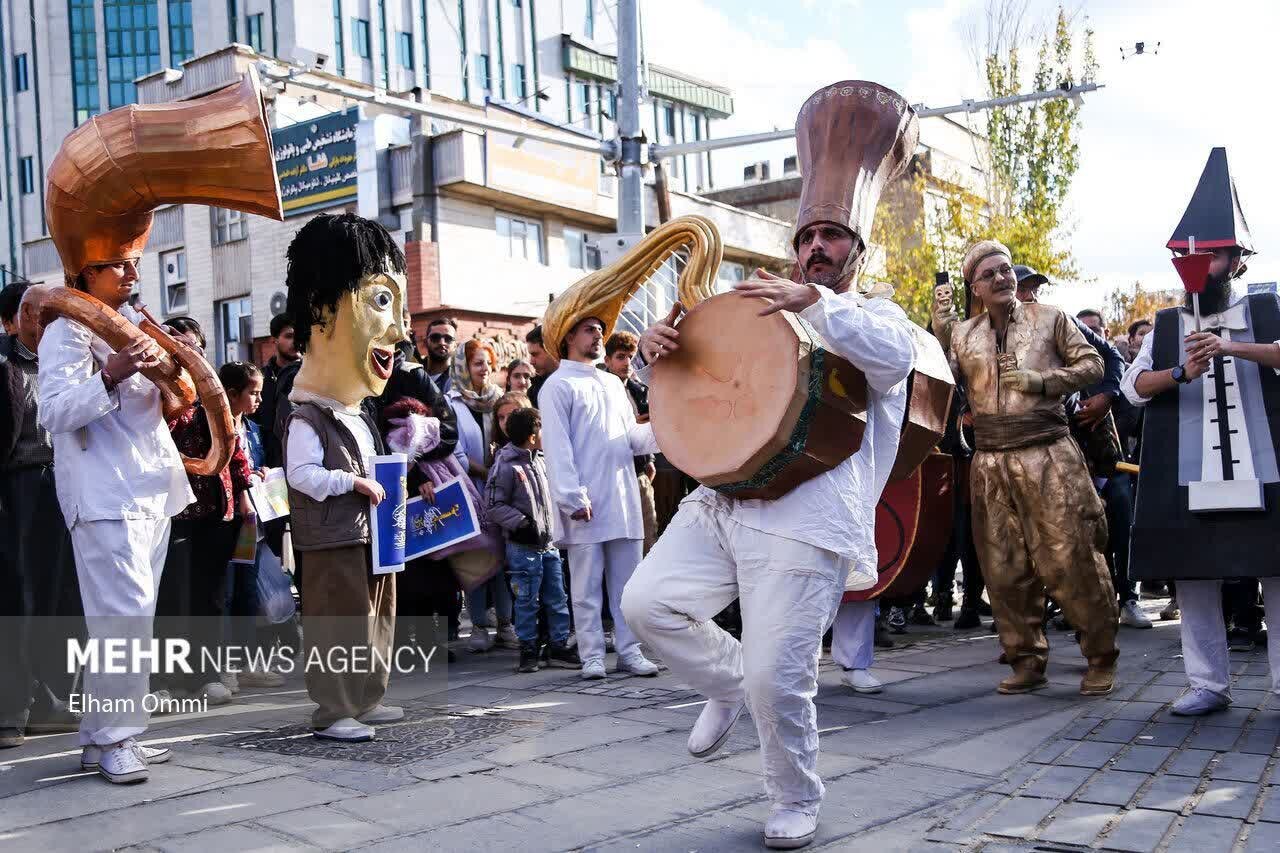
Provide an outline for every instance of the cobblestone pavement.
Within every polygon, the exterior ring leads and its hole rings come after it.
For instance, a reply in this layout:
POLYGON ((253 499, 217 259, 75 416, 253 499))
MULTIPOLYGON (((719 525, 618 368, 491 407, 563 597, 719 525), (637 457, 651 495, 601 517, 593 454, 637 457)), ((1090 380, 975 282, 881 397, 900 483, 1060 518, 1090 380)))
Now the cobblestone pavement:
MULTIPOLYGON (((0 754, 0 849, 55 851, 421 850, 500 851, 748 851, 758 849, 765 814, 754 729, 744 716, 718 756, 706 762, 689 756, 684 742, 702 701, 669 672, 651 680, 612 675, 604 682, 584 682, 562 669, 515 675, 515 653, 461 654, 444 681, 437 673, 394 678, 389 699, 408 710, 404 723, 380 727, 378 741, 363 745, 325 744, 307 736, 310 705, 297 675, 283 689, 240 694, 233 703, 205 714, 155 718, 145 740, 174 747, 173 761, 154 768, 146 785, 115 787, 79 770, 74 735, 43 736, 0 754)), ((815 849, 883 851, 1112 849, 1228 851, 1272 849, 1280 843, 1280 779, 1271 787, 1280 715, 1265 709, 1269 687, 1263 654, 1236 656, 1236 708, 1200 721, 1175 720, 1166 710, 1182 684, 1176 625, 1164 622, 1152 631, 1121 631, 1120 687, 1110 698, 1084 699, 1077 691, 1084 664, 1068 634, 1051 634, 1050 687, 1031 695, 999 696, 993 687, 1007 670, 995 662, 999 649, 990 633, 911 628, 907 645, 878 654, 876 672, 887 686, 878 696, 857 695, 840 685, 838 667, 825 660, 816 701, 823 745, 819 765, 828 789, 815 849)))

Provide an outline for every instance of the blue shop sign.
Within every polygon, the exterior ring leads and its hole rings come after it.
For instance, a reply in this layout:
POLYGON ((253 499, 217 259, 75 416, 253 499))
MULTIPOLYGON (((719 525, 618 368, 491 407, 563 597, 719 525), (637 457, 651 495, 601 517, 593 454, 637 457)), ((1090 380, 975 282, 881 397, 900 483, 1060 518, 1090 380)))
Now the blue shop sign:
POLYGON ((278 129, 272 132, 275 159, 285 215, 290 216, 332 206, 357 197, 356 128, 359 118, 359 107, 352 107, 345 111, 278 129))

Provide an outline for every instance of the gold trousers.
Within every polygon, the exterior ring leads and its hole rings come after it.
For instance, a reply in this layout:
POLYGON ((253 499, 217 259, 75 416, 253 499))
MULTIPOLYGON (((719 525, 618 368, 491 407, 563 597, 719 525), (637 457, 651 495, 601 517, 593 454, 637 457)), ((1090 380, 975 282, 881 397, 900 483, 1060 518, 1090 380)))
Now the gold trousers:
POLYGON ((368 544, 297 553, 303 582, 301 588, 305 681, 310 698, 319 705, 313 716, 313 728, 322 729, 345 717, 357 717, 374 709, 381 701, 389 684, 396 604, 395 574, 371 575, 368 544))
POLYGON ((1104 507, 1094 487, 1079 448, 1069 436, 1049 443, 1011 450, 978 451, 973 458, 971 480, 973 533, 1001 643, 1011 666, 1031 666, 1042 672, 1046 667, 1048 646, 1043 628, 1046 594, 1058 602, 1071 625, 1081 633, 1080 649, 1092 666, 1111 666, 1116 659, 1117 599, 1103 555, 1107 537, 1104 507))

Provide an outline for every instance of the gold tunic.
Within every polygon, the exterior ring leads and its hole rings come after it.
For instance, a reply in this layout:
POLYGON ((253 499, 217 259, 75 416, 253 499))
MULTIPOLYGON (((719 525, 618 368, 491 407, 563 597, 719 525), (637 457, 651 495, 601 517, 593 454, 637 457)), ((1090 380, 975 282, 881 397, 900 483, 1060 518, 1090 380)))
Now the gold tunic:
POLYGON ((1003 648, 1012 666, 1045 670, 1048 648, 1042 625, 1046 592, 1059 603, 1072 626, 1081 631, 1081 650, 1092 666, 1111 667, 1116 657, 1117 599, 1103 555, 1107 536, 1103 505, 1093 485, 1081 452, 1067 430, 1062 397, 1101 380, 1104 363, 1066 314, 1051 305, 1015 303, 1002 348, 988 313, 948 328, 952 368, 965 384, 980 443, 972 464, 973 530, 1003 648), (999 386, 1001 359, 1008 368, 1036 371, 1044 379, 1044 394, 1027 393, 999 386))

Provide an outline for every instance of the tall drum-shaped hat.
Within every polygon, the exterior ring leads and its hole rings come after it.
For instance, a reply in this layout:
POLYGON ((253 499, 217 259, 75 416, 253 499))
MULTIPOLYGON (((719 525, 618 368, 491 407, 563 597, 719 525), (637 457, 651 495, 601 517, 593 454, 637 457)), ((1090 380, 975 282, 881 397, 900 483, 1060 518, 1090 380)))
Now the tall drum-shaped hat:
POLYGON ((917 114, 901 95, 879 84, 867 81, 850 80, 831 84, 809 96, 796 119, 796 139, 803 184, 793 243, 808 226, 822 222, 830 222, 848 228, 865 246, 869 243, 875 211, 884 185, 905 170, 915 150, 919 135, 917 114))
POLYGON ((1197 249, 1240 248, 1245 256, 1254 254, 1253 242, 1239 200, 1234 180, 1229 169, 1225 147, 1214 147, 1211 152, 1190 202, 1167 244, 1167 248, 1177 251, 1188 251, 1190 237, 1194 237, 1197 249))

